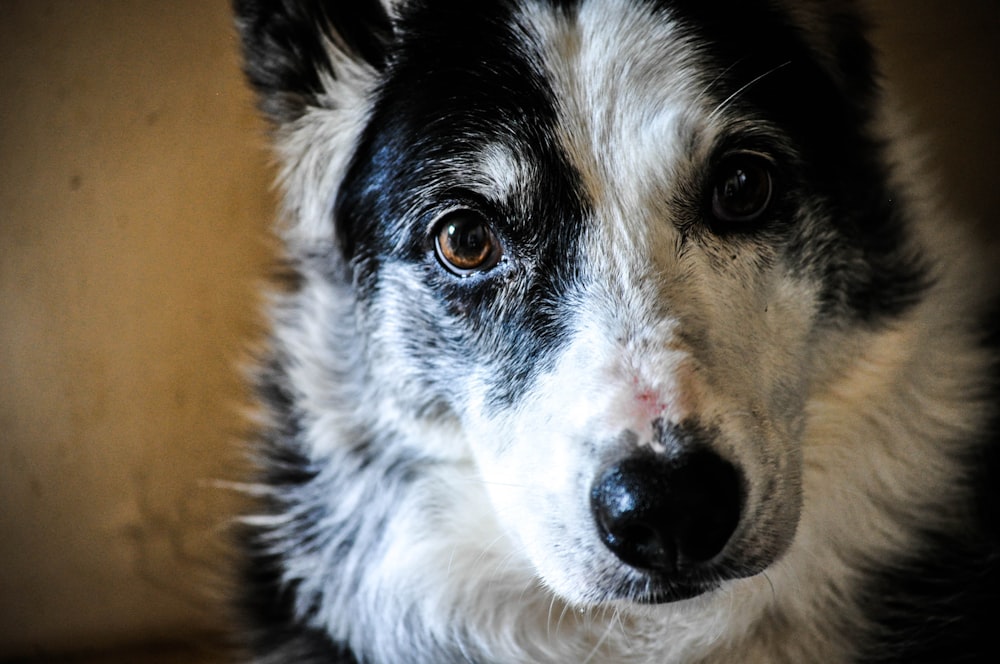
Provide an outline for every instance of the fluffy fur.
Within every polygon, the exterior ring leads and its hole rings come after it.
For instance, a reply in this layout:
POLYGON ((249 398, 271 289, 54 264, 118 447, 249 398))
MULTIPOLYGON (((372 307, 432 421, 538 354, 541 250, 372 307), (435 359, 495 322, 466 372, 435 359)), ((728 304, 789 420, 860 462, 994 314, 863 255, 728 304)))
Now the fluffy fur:
POLYGON ((274 334, 258 378, 266 419, 258 445, 260 509, 246 517, 241 605, 254 662, 848 662, 995 661, 989 618, 998 600, 995 479, 996 344, 982 280, 988 265, 930 194, 915 148, 885 110, 862 20, 848 3, 652 0, 389 0, 343 3, 314 0, 236 0, 248 76, 273 124, 285 196, 282 230, 295 280, 274 306, 274 334), (488 251, 467 266, 460 252, 475 253, 484 236, 488 251))

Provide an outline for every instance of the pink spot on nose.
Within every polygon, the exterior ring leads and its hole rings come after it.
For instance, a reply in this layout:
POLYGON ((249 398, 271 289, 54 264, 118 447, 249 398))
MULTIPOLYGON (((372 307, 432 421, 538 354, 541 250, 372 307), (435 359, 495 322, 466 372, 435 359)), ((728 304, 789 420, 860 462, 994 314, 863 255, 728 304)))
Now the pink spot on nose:
POLYGON ((654 418, 659 416, 665 409, 665 404, 661 401, 660 396, 654 389, 648 389, 637 390, 635 397, 638 407, 642 416, 646 418, 654 418))

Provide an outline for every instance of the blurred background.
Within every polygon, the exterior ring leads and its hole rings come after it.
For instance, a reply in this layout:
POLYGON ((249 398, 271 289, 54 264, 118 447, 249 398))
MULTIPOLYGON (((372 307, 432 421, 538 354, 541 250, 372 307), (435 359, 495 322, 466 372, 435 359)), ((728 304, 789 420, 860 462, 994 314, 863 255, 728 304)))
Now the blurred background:
MULTIPOLYGON (((226 522, 238 510, 238 497, 218 482, 240 478, 247 397, 240 369, 247 348, 260 337, 259 291, 275 252, 269 229, 275 204, 265 129, 242 82, 227 0, 0 0, 0 661, 172 662, 225 661, 216 647, 225 624, 226 522)), ((996 0, 872 0, 886 72, 927 141, 947 199, 992 243, 1000 237, 995 220, 1000 201, 995 159, 1000 150, 1000 7, 996 0)))

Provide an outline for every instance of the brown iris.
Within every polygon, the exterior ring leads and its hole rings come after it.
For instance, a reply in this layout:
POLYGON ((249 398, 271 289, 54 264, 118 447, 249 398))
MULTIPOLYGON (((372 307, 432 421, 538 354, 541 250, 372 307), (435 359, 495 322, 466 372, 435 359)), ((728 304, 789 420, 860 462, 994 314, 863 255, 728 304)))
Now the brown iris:
POLYGON ((461 277, 490 269, 498 263, 502 254, 499 242, 487 221, 477 212, 470 210, 458 210, 446 214, 435 227, 435 250, 438 259, 445 268, 461 277))

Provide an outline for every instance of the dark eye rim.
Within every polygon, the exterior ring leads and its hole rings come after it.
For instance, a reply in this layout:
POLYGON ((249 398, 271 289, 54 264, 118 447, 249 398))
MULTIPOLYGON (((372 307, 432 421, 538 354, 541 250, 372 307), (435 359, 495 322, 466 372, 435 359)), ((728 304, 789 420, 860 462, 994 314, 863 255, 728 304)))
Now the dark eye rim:
POLYGON ((754 150, 741 149, 727 152, 717 160, 708 182, 707 211, 715 226, 726 230, 748 227, 759 221, 773 208, 777 195, 778 166, 774 158, 766 153, 754 150), (760 168, 766 179, 767 190, 763 202, 749 213, 741 214, 731 214, 723 208, 718 196, 720 181, 729 175, 734 167, 742 164, 751 164, 760 168))
POLYGON ((491 271, 503 261, 505 254, 502 242, 489 218, 480 211, 472 207, 454 207, 438 215, 430 225, 429 235, 430 243, 435 259, 440 266, 450 274, 461 278, 465 278, 491 271), (447 258, 441 243, 441 238, 446 226, 454 222, 456 217, 473 217, 481 222, 489 236, 491 246, 484 259, 474 267, 467 268, 456 265, 447 258))

